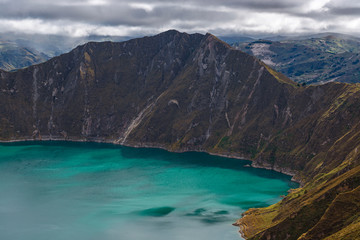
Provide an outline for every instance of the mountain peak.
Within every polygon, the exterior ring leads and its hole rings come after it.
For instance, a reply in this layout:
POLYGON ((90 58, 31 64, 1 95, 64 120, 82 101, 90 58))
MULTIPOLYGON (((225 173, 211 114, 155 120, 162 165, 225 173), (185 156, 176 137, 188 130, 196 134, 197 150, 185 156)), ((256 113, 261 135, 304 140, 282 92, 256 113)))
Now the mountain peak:
MULTIPOLYGON (((177 31, 179 30, 174 29, 170 29, 168 30, 160 33, 157 35, 174 35, 179 34, 182 32, 177 31)), ((183 34, 187 34, 188 33, 181 33, 183 34)))

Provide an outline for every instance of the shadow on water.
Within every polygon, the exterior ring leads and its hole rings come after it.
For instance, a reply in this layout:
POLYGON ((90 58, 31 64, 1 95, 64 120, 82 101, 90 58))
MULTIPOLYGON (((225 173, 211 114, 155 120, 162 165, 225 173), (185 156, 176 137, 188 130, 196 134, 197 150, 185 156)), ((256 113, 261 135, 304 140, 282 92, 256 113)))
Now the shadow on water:
POLYGON ((251 161, 212 155, 204 152, 192 152, 174 153, 166 150, 155 148, 137 148, 124 146, 108 143, 80 142, 56 141, 27 141, 23 142, 0 143, 0 146, 57 146, 84 148, 93 150, 100 149, 116 149, 120 150, 119 154, 128 159, 152 159, 156 158, 157 160, 179 165, 183 165, 195 167, 209 167, 227 169, 247 172, 254 175, 270 179, 279 179, 286 182, 291 188, 295 188, 299 186, 298 183, 291 181, 291 176, 286 175, 272 170, 248 167, 251 163, 251 161))
POLYGON ((175 210, 176 209, 172 207, 168 207, 167 206, 163 207, 153 208, 143 210, 137 213, 142 216, 159 217, 163 217, 169 214, 175 210))
POLYGON ((202 222, 206 224, 215 224, 221 222, 225 222, 233 219, 228 216, 230 214, 229 212, 225 210, 221 210, 213 212, 206 210, 208 209, 203 208, 199 208, 190 213, 188 213, 184 216, 196 218, 200 220, 202 222))

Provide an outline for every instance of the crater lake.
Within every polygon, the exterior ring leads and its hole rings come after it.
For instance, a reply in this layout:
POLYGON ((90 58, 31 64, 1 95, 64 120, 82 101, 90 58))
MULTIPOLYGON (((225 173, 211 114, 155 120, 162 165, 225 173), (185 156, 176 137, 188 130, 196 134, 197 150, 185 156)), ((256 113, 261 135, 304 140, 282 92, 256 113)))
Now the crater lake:
POLYGON ((158 149, 134 148, 108 144, 65 142, 19 142, 19 143, 0 143, 0 239, 5 240, 43 240, 88 239, 120 240, 207 239, 241 239, 237 227, 231 226, 248 208, 268 206, 279 201, 281 195, 285 195, 290 188, 298 187, 297 183, 292 182, 290 176, 263 169, 249 168, 250 161, 221 157, 198 152, 174 153, 158 149))

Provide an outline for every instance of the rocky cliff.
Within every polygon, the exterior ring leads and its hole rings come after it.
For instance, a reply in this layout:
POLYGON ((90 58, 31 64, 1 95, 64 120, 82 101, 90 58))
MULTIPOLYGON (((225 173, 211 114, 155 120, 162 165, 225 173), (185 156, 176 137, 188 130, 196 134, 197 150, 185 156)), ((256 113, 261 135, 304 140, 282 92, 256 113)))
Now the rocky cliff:
POLYGON ((254 166, 269 168, 293 175, 295 179, 302 182, 304 187, 293 191, 282 202, 265 209, 249 210, 238 224, 248 239, 317 239, 312 236, 318 236, 322 239, 334 234, 360 234, 358 226, 360 219, 353 211, 358 205, 360 142, 360 85, 333 83, 319 86, 299 87, 294 82, 247 54, 232 48, 212 35, 186 34, 171 30, 153 37, 147 37, 119 43, 106 42, 100 43, 88 43, 78 47, 69 53, 54 58, 44 63, 14 72, 0 72, 0 139, 4 141, 32 139, 102 141, 137 146, 153 146, 175 151, 196 150, 251 159, 254 166), (335 211, 342 212, 341 201, 347 201, 350 210, 348 215, 342 215, 344 219, 334 222, 331 214, 335 211), (331 222, 332 232, 327 229, 331 222))

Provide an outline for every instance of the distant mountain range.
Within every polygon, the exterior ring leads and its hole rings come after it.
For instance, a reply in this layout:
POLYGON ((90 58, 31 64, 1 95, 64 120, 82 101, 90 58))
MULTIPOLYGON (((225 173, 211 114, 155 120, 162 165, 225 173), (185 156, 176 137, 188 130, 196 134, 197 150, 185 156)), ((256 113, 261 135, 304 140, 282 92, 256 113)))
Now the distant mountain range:
MULTIPOLYGON (((77 47, 68 53, 53 58, 43 63, 12 72, 0 71, 0 141, 34 140, 98 141, 135 146, 164 148, 173 151, 205 151, 211 153, 253 160, 253 166, 271 169, 293 175, 295 179, 301 182, 303 187, 291 191, 281 202, 266 208, 248 210, 237 223, 246 239, 302 239, 357 239, 360 235, 360 113, 360 84, 331 83, 313 86, 301 86, 249 54, 235 49, 211 34, 187 34, 171 30, 152 37, 138 38, 123 42, 91 42, 77 47)), ((350 46, 343 44, 333 51, 350 51, 350 46)), ((326 41, 306 40, 320 45, 331 46, 326 41)))
POLYGON ((13 42, 4 41, 0 41, 0 69, 8 71, 12 70, 26 67, 43 62, 49 59, 49 56, 43 53, 41 53, 33 49, 20 46, 13 42))
POLYGON ((358 69, 360 68, 360 39, 349 35, 335 34, 329 35, 319 34, 306 37, 301 37, 279 41, 263 40, 259 40, 248 42, 233 42, 232 46, 245 52, 257 57, 276 70, 284 74, 298 83, 315 84, 330 82, 334 81, 351 83, 360 82, 360 73, 358 69))
POLYGON ((90 41, 121 41, 129 39, 129 37, 98 36, 78 37, 68 37, 57 35, 22 34, 8 33, 0 35, 0 69, 7 71, 10 71, 26 67, 43 62, 51 58, 70 51, 77 46, 90 41))

